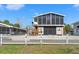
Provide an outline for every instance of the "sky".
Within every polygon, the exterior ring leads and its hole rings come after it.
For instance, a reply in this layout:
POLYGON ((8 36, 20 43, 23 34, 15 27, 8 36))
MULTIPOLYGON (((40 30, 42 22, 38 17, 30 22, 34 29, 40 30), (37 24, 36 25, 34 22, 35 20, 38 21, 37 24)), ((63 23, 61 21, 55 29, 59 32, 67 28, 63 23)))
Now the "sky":
POLYGON ((5 20, 9 20, 10 22, 14 24, 15 23, 17 22, 15 21, 19 21, 19 23, 20 23, 22 28, 25 28, 27 26, 31 26, 32 24, 33 16, 34 16, 45 13, 52 12, 62 14, 64 15, 64 23, 70 24, 75 22, 78 21, 79 21, 79 5, 77 4, 0 4, 0 19, 1 21, 5 20))

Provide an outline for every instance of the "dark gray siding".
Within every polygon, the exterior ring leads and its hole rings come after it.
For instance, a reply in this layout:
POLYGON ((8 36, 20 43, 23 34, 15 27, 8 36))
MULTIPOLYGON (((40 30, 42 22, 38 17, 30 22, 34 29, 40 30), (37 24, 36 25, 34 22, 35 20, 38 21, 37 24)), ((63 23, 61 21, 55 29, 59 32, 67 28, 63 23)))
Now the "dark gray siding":
POLYGON ((52 24, 55 24, 55 14, 52 14, 52 24))
POLYGON ((43 19, 43 24, 46 24, 46 16, 44 14, 43 19))
POLYGON ((50 24, 50 14, 46 15, 47 17, 46 16, 47 20, 46 18, 47 22, 46 24, 50 24))
POLYGON ((41 17, 38 17, 38 24, 42 24, 42 20, 41 17))
POLYGON ((46 15, 39 16, 34 18, 34 21, 37 22, 38 22, 38 24, 64 24, 64 20, 63 22, 64 18, 64 17, 60 15, 54 14, 44 14, 46 15), (38 20, 39 21, 37 21, 37 20, 38 20))
POLYGON ((57 15, 56 16, 56 24, 60 24, 59 17, 61 16, 57 15))
POLYGON ((64 24, 63 17, 62 15, 60 18, 60 24, 64 24))

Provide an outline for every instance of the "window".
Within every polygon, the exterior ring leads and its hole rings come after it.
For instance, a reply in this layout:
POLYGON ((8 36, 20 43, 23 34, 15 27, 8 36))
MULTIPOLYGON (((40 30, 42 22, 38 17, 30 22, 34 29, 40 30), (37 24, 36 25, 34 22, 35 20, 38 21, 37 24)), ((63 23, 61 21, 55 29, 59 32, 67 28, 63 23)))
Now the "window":
POLYGON ((60 16, 56 15, 56 24, 59 24, 59 17, 60 16))
POLYGON ((77 32, 79 32, 78 28, 76 31, 77 32))
POLYGON ((47 20, 47 24, 50 24, 50 15, 51 14, 47 15, 47 19, 45 20, 47 20))
POLYGON ((34 22, 37 22, 37 17, 35 17, 34 20, 34 22))
POLYGON ((55 14, 53 14, 52 17, 52 24, 55 24, 55 14))
POLYGON ((44 14, 42 21, 43 19, 43 24, 46 24, 46 16, 44 14))
POLYGON ((41 24, 41 17, 38 17, 38 24, 41 24))
POLYGON ((64 24, 63 20, 63 16, 60 16, 60 24, 64 24))
POLYGON ((76 27, 79 28, 79 26, 76 27))

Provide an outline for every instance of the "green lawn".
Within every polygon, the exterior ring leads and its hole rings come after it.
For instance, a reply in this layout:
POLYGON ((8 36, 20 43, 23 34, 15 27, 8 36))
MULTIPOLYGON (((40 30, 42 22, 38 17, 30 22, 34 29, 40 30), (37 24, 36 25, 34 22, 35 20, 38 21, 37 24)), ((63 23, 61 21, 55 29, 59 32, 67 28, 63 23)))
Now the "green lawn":
POLYGON ((79 53, 79 45, 4 45, 0 46, 0 53, 3 54, 66 54, 75 53, 79 53))

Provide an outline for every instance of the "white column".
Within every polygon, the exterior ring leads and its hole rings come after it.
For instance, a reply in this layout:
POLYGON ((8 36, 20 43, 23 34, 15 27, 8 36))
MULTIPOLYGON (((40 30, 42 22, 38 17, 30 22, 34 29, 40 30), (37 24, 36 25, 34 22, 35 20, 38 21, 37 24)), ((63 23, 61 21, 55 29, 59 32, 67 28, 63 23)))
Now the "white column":
POLYGON ((50 14, 50 24, 52 24, 52 14, 50 14))
POLYGON ((55 16, 55 25, 56 23, 56 14, 55 16))

